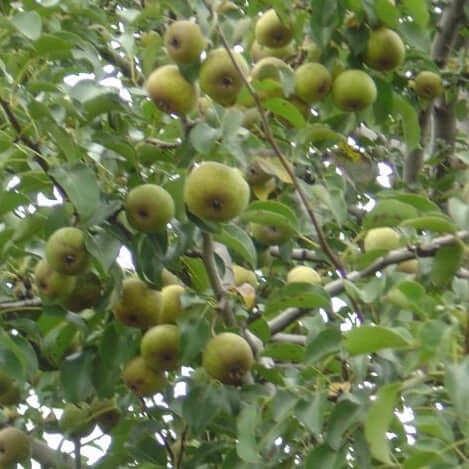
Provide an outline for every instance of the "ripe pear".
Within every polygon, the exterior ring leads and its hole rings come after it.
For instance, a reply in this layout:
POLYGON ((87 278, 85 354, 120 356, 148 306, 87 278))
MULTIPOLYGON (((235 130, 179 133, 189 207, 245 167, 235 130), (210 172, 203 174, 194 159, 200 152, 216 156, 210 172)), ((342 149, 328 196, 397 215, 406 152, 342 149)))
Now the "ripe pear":
POLYGON ((322 64, 309 62, 311 63, 305 63, 296 69, 294 76, 295 93, 300 99, 309 104, 323 99, 330 91, 332 80, 329 71, 322 64))
POLYGON ((296 266, 289 271, 287 275, 287 283, 309 283, 314 285, 321 283, 321 277, 318 272, 314 269, 310 267, 306 266, 296 266))
POLYGON ((59 229, 52 234, 48 240, 46 246, 46 258, 50 267, 57 272, 66 275, 77 275, 83 273, 87 268, 89 260, 89 255, 86 249, 85 243, 86 239, 85 233, 79 229, 74 227, 65 227, 59 229))
MULTIPOLYGON (((238 71, 232 62, 230 57, 224 48, 219 48, 209 52, 200 69, 199 78, 200 87, 205 93, 217 103, 226 106, 233 105, 243 85, 242 79, 238 71)), ((249 72, 249 67, 244 57, 235 51, 231 51, 235 61, 245 77, 249 72)))
POLYGON ((163 112, 171 114, 185 115, 191 112, 197 103, 198 95, 195 85, 187 81, 180 72, 176 65, 165 65, 158 68, 151 73, 146 82, 146 89, 153 103, 163 112))
POLYGON ((419 268, 419 263, 417 259, 410 259, 406 261, 404 261, 399 263, 397 267, 397 271, 404 273, 411 274, 415 274, 418 272, 419 268))
POLYGON ((130 225, 138 231, 154 233, 163 230, 168 222, 174 217, 175 207, 173 199, 169 193, 162 187, 154 184, 142 184, 132 189, 128 194, 125 204, 125 208, 127 219, 130 225))
POLYGON ((185 290, 183 286, 179 285, 170 285, 163 287, 162 292, 163 305, 162 310, 159 317, 159 324, 175 324, 177 320, 184 316, 185 312, 182 307, 180 298, 185 290))
POLYGON ((377 94, 377 88, 372 78, 365 72, 361 70, 346 70, 337 76, 333 84, 333 96, 336 106, 345 111, 353 112, 354 111, 360 111, 368 107, 376 100, 377 94))
POLYGON ((0 430, 0 467, 5 469, 15 467, 17 463, 24 462, 31 457, 31 444, 30 437, 22 431, 12 426, 7 426, 0 430))
POLYGON ((255 289, 258 285, 258 283, 256 275, 253 271, 245 268, 236 264, 232 264, 232 268, 234 280, 236 286, 239 286, 245 283, 252 285, 255 289))
POLYGON ((174 370, 179 366, 180 354, 180 330, 176 325, 170 324, 162 324, 151 328, 143 335, 140 345, 141 354, 147 366, 155 371, 174 370))
POLYGON ((394 31, 385 27, 381 27, 371 33, 367 43, 366 54, 366 62, 371 68, 382 71, 388 71, 393 70, 402 64, 405 58, 405 46, 400 36, 394 31))
POLYGON ((387 227, 381 227, 379 228, 370 229, 367 233, 364 240, 364 248, 365 252, 379 249, 386 250, 390 250, 398 248, 400 244, 400 234, 391 228, 387 227))
POLYGON ((165 34, 164 41, 169 56, 178 64, 189 64, 198 62, 201 52, 204 50, 206 43, 205 39, 198 25, 190 21, 184 20, 176 21, 169 26, 165 34))
POLYGON ((293 31, 294 33, 293 25, 289 21, 284 24, 274 9, 270 9, 265 12, 262 15, 257 21, 255 27, 255 37, 258 43, 264 46, 272 48, 280 48, 285 46, 290 42, 293 37, 293 31))
POLYGON ((278 245, 282 244, 289 240, 292 236, 292 232, 287 229, 279 226, 258 224, 252 223, 251 226, 251 231, 252 235, 257 242, 265 246, 278 245))
POLYGON ((436 98, 442 94, 443 88, 441 78, 438 74, 430 71, 421 71, 415 79, 415 91, 418 96, 427 100, 432 100, 436 98))
POLYGON ((250 191, 249 186, 239 170, 214 161, 207 161, 194 168, 186 179, 184 190, 184 199, 189 211, 202 219, 210 221, 227 222, 238 216, 246 207, 249 201, 250 191))
POLYGON ((81 438, 90 434, 94 429, 95 423, 88 405, 84 403, 80 406, 73 404, 67 404, 65 407, 59 422, 59 427, 61 431, 70 437, 75 438, 81 438))
POLYGON ((162 307, 162 297, 160 292, 151 288, 144 282, 137 278, 127 278, 122 283, 122 289, 119 295, 115 295, 111 308, 116 318, 128 326, 144 329, 157 325, 162 307))
POLYGON ((217 335, 208 341, 203 351, 202 364, 204 369, 209 375, 225 384, 237 385, 242 384, 243 379, 246 374, 251 368, 254 362, 253 353, 247 341, 237 334, 228 332, 217 335))
POLYGON ((40 295, 46 297, 51 300, 60 300, 67 297, 73 290, 76 284, 76 277, 59 273, 52 269, 46 259, 42 259, 37 263, 34 273, 34 282, 40 295))
POLYGON ((252 45, 250 51, 251 56, 254 62, 257 62, 262 59, 268 57, 276 57, 280 59, 284 59, 287 57, 295 54, 294 49, 291 44, 286 45, 288 46, 277 48, 272 48, 266 47, 261 45, 255 40, 252 45))
POLYGON ((102 286, 101 281, 95 273, 91 272, 86 272, 76 278, 75 286, 64 302, 64 306, 69 310, 75 312, 79 312, 85 309, 90 308, 96 304, 100 298, 102 293, 102 286))
POLYGON ((143 357, 139 356, 127 363, 123 371, 123 380, 125 384, 130 390, 134 394, 139 397, 148 397, 153 395, 158 392, 162 391, 167 386, 167 380, 164 374, 159 372, 156 372, 145 364, 143 357))

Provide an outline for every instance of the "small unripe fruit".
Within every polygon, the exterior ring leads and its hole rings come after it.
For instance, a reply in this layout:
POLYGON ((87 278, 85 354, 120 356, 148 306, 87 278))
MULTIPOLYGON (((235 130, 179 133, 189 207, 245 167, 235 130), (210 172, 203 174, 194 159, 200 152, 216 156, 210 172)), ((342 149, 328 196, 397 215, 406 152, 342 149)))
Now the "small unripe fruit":
POLYGON ((153 327, 146 332, 141 341, 140 347, 141 353, 146 365, 150 368, 156 371, 173 370, 179 366, 180 354, 180 330, 176 325, 168 324, 164 324, 153 327))
POLYGON ((169 55, 177 64, 190 64, 198 61, 201 53, 204 49, 206 43, 199 26, 191 21, 182 20, 180 21, 176 21, 169 26, 166 32, 164 39, 165 45, 169 55))
POLYGON ((168 285, 163 288, 161 292, 162 293, 163 305, 162 310, 159 317, 159 324, 169 324, 176 323, 178 319, 182 317, 184 312, 182 307, 180 298, 185 290, 183 286, 179 285, 168 285))
POLYGON ((36 266, 34 273, 34 281, 40 295, 44 296, 51 300, 59 300, 68 296, 74 288, 76 283, 76 278, 72 276, 60 274, 51 268, 46 259, 42 259, 36 266))
POLYGON ((295 93, 300 99, 309 104, 323 99, 330 91, 332 80, 329 71, 322 64, 316 63, 304 63, 296 70, 294 75, 295 93))
POLYGON ((387 227, 381 227, 369 230, 366 235, 364 241, 364 248, 365 252, 379 249, 384 250, 390 250, 398 248, 400 244, 400 234, 391 228, 387 227))
POLYGON ((314 269, 310 267, 306 266, 296 266, 289 271, 287 275, 287 283, 300 283, 321 284, 321 277, 318 272, 314 269))
POLYGON ((348 70, 341 73, 335 80, 333 84, 333 96, 336 106, 345 111, 351 112, 356 111, 360 111, 368 107, 376 100, 377 94, 376 86, 372 78, 366 72, 359 70, 348 70))
POLYGON ((81 438, 86 436, 92 432, 95 426, 95 423, 91 415, 90 409, 88 405, 79 406, 72 404, 68 404, 65 408, 59 422, 59 427, 63 433, 73 438, 81 438))
POLYGON ((416 94, 420 97, 427 100, 432 100, 436 98, 442 94, 443 88, 440 76, 434 72, 428 71, 421 71, 415 79, 415 84, 414 86, 416 94))
POLYGON ((381 27, 371 33, 367 43, 366 56, 366 62, 370 67, 380 71, 393 70, 403 63, 405 56, 405 47, 399 35, 394 31, 385 27, 381 27))
POLYGON ((257 42, 263 46, 274 48, 278 48, 286 46, 291 40, 294 32, 292 24, 290 22, 284 23, 280 18, 274 9, 269 9, 260 17, 256 23, 255 30, 255 35, 257 42))
POLYGON ((90 308, 96 304, 101 297, 102 287, 99 277, 94 272, 86 272, 76 278, 75 286, 63 303, 68 310, 75 312, 79 312, 87 308, 90 308))
POLYGON ((22 431, 14 427, 9 426, 0 430, 0 467, 5 469, 15 467, 17 463, 24 462, 31 457, 31 442, 29 436, 22 431))
POLYGON ((418 271, 419 267, 419 263, 417 259, 409 259, 411 260, 404 261, 399 263, 397 267, 397 271, 404 273, 412 274, 416 274, 418 271))
POLYGON ((265 47, 261 45, 256 41, 254 41, 251 47, 250 53, 253 60, 255 62, 267 57, 276 57, 280 59, 284 59, 289 56, 295 53, 294 49, 290 44, 284 47, 278 48, 273 48, 265 47))
POLYGON ((275 245, 279 245, 284 243, 289 240, 292 236, 291 232, 285 228, 279 226, 258 224, 252 223, 251 226, 251 232, 254 239, 261 244, 267 246, 275 245))
POLYGON ((158 392, 162 391, 166 386, 167 380, 163 373, 157 372, 147 366, 142 356, 138 356, 127 363, 123 371, 123 380, 126 386, 129 388, 131 392, 140 397, 148 397, 153 395, 158 392))

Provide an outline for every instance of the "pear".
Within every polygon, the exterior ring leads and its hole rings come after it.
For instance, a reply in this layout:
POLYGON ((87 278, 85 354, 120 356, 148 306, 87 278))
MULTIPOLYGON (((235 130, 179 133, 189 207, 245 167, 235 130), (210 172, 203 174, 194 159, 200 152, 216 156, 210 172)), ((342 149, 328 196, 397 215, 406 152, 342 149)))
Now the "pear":
POLYGON ((161 274, 161 278, 162 284, 163 286, 174 285, 181 285, 182 283, 180 279, 174 274, 167 269, 163 267, 161 274))
POLYGON ((285 228, 279 226, 258 224, 252 223, 251 226, 251 232, 254 239, 259 243, 265 246, 275 245, 279 245, 284 243, 289 240, 292 236, 291 231, 285 228))
POLYGON ((394 31, 385 27, 381 27, 371 33, 367 43, 366 54, 366 62, 371 68, 382 71, 388 71, 393 70, 402 64, 405 58, 405 47, 400 36, 394 31))
POLYGON ((12 426, 8 426, 0 429, 0 468, 9 468, 16 467, 16 464, 24 462, 31 458, 31 444, 30 437, 22 431, 12 426))
POLYGON ((46 259, 42 259, 37 263, 34 273, 34 282, 40 295, 46 297, 51 300, 60 300, 67 297, 73 290, 76 284, 76 278, 72 276, 61 274, 52 269, 46 259))
POLYGON ((232 264, 232 268, 234 280, 236 286, 240 286, 246 283, 251 284, 255 289, 258 285, 258 283, 256 275, 253 271, 245 268, 236 264, 232 264))
POLYGON ((77 275, 83 273, 87 268, 89 260, 89 255, 86 249, 85 243, 86 239, 85 233, 79 229, 74 227, 65 227, 59 229, 52 234, 48 240, 46 246, 46 258, 49 265, 52 269, 61 274, 68 275, 77 275))
POLYGON ((59 421, 59 427, 63 433, 73 438, 81 438, 90 434, 94 429, 95 423, 92 417, 89 406, 87 404, 83 403, 80 407, 74 404, 67 404, 59 421))
MULTIPOLYGON (((291 67, 282 60, 275 57, 267 57, 257 62, 251 72, 251 80, 263 81, 268 79, 277 82, 282 85, 281 77, 283 72, 285 74, 292 73, 291 67)), ((284 96, 283 88, 281 86, 270 90, 262 90, 258 92, 261 99, 266 99, 274 97, 280 97, 284 96)))
POLYGON ((169 26, 165 34, 164 41, 169 56, 178 64, 191 64, 199 61, 201 52, 204 50, 206 43, 205 39, 198 25, 190 21, 184 20, 176 21, 169 26))
POLYGON ((286 45, 288 46, 277 48, 273 48, 265 47, 261 45, 255 40, 252 44, 250 51, 251 56, 254 62, 257 62, 264 58, 269 57, 276 57, 280 59, 285 59, 285 58, 295 54, 295 51, 291 44, 286 45))
POLYGON ((118 423, 121 417, 121 412, 116 402, 116 398, 109 398, 111 399, 97 400, 93 401, 90 407, 90 411, 101 430, 105 433, 109 433, 118 423))
POLYGON ((143 357, 139 356, 127 363, 123 371, 123 379, 126 386, 138 397, 148 397, 153 395, 158 392, 162 391, 167 386, 167 379, 163 373, 156 372, 145 364, 143 357))
POLYGON ((443 88, 440 76, 434 72, 428 71, 421 71, 415 79, 415 91, 418 96, 424 99, 428 100, 432 100, 438 97, 442 94, 443 88))
POLYGON ((225 332, 218 335, 209 340, 204 349, 203 353, 202 364, 204 369, 209 375, 225 384, 237 385, 242 384, 243 379, 254 363, 254 359, 252 351, 247 341, 236 333, 225 332))
MULTIPOLYGON (((200 69, 199 78, 200 87, 205 93, 217 103, 225 106, 229 106, 234 104, 243 84, 242 78, 232 62, 230 57, 224 48, 219 48, 209 52, 200 69)), ((244 57, 235 51, 231 51, 235 61, 245 77, 249 72, 249 67, 244 57)))
POLYGON ((294 76, 295 93, 300 99, 309 104, 321 100, 326 97, 330 90, 332 81, 329 71, 322 64, 316 63, 305 63, 296 69, 294 76))
POLYGON ((180 297, 184 293, 185 289, 182 285, 169 285, 164 287, 161 292, 162 293, 163 305, 162 310, 160 314, 159 321, 160 324, 173 324, 177 322, 177 320, 184 316, 184 311, 182 307, 180 297))
POLYGON ((411 274, 415 274, 418 272, 419 268, 419 263, 417 259, 409 259, 409 260, 401 262, 397 265, 397 271, 404 273, 411 274))
POLYGON ((372 78, 365 72, 361 70, 347 70, 338 75, 333 84, 333 96, 336 106, 345 111, 360 111, 368 107, 376 100, 377 94, 376 86, 372 78))
POLYGON ((287 283, 309 283, 314 285, 321 283, 321 277, 318 272, 314 269, 310 267, 306 266, 296 266, 289 271, 287 275, 287 283))
POLYGON ((185 115, 191 112, 197 103, 198 95, 196 87, 185 79, 176 65, 165 65, 158 68, 151 73, 146 82, 146 89, 152 101, 161 111, 171 114, 185 115))
POLYGON ((9 389, 0 395, 0 404, 6 406, 10 406, 15 405, 21 402, 22 398, 22 393, 20 387, 14 382, 9 389))
POLYGON ((391 228, 387 227, 381 227, 379 228, 375 228, 368 231, 364 239, 364 248, 365 252, 380 249, 389 251, 390 250, 398 248, 400 244, 400 234, 391 228))
POLYGON ((255 37, 258 43, 264 46, 272 48, 280 48, 285 46, 292 40, 294 30, 291 22, 284 23, 280 18, 274 9, 270 9, 265 12, 262 15, 257 21, 255 27, 255 37))
POLYGON ((217 162, 207 161, 194 168, 186 179, 184 190, 184 200, 190 212, 202 219, 210 221, 227 222, 238 216, 246 207, 249 201, 250 191, 249 186, 240 172, 236 169, 217 162))
POLYGON ((272 175, 265 171, 261 160, 255 157, 249 164, 245 172, 245 178, 248 183, 252 185, 261 185, 271 179, 272 175))
POLYGON ((168 222, 174 217, 175 207, 173 199, 169 193, 163 187, 153 184, 142 184, 132 189, 128 194, 125 204, 125 208, 127 219, 130 225, 138 231, 154 233, 163 230, 168 222))
POLYGON ((156 371, 173 370, 179 367, 180 353, 180 330, 176 325, 170 324, 163 324, 150 328, 144 335, 140 344, 140 348, 141 354, 145 362, 146 366, 156 371))
POLYGON ((80 275, 76 278, 75 286, 64 302, 64 306, 69 310, 75 312, 79 312, 85 309, 90 308, 96 304, 100 298, 102 293, 102 285, 98 276, 92 272, 87 272, 80 275))
POLYGON ((119 295, 115 295, 111 308, 116 318, 128 326, 144 329, 157 325, 162 307, 162 297, 160 292, 151 288, 144 282, 137 278, 127 278, 122 283, 122 289, 119 295))

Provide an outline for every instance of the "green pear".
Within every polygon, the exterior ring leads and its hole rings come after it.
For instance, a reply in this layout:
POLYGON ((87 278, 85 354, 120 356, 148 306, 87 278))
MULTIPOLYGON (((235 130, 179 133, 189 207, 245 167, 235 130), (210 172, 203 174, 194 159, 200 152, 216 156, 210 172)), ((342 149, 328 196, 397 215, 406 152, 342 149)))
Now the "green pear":
POLYGON ((253 61, 257 62, 264 58, 269 57, 276 57, 280 59, 284 59, 295 54, 295 51, 291 43, 284 47, 276 48, 271 48, 260 45, 256 39, 252 44, 250 51, 251 56, 253 61))
POLYGON ((259 243, 264 246, 279 245, 284 243, 289 240, 292 236, 292 232, 285 228, 279 226, 271 225, 258 224, 252 223, 250 227, 253 238, 259 243))
POLYGON ((116 318, 128 326, 146 329, 155 325, 158 323, 162 307, 162 297, 160 292, 151 288, 144 282, 137 278, 127 278, 122 283, 122 288, 120 293, 114 297, 111 308, 116 318))
POLYGON ((46 258, 49 265, 52 269, 61 274, 68 275, 77 275, 83 273, 88 266, 89 260, 89 255, 86 249, 86 234, 81 230, 74 227, 65 227, 59 229, 52 234, 48 240, 46 246, 46 258))
POLYGON ((141 341, 140 346, 141 354, 147 366, 156 371, 173 370, 178 368, 180 359, 180 331, 177 325, 169 324, 163 324, 150 328, 144 335, 141 341))
POLYGON ((375 228, 368 231, 364 239, 364 248, 365 252, 379 249, 386 250, 390 250, 398 248, 400 244, 400 234, 391 228, 387 227, 381 227, 379 228, 375 228))
POLYGON ((318 272, 314 269, 310 267, 306 266, 296 266, 289 271, 287 275, 287 283, 309 283, 314 285, 321 283, 321 277, 318 272))
POLYGON ((232 267, 234 281, 236 286, 241 286, 242 284, 247 283, 251 285, 255 288, 258 286, 258 283, 256 275, 253 271, 245 268, 236 264, 233 264, 232 267))
POLYGON ((254 357, 251 349, 247 341, 236 333, 225 332, 218 335, 209 340, 204 349, 203 353, 202 364, 204 369, 209 375, 225 384, 236 385, 242 384, 244 378, 251 368, 254 363, 254 357))
POLYGON ((371 68, 382 71, 388 71, 393 70, 402 64, 405 58, 405 47, 400 36, 394 31, 385 27, 381 27, 371 33, 367 43, 366 54, 365 53, 366 62, 371 68))
POLYGON ((99 400, 95 399, 90 406, 90 411, 94 418, 97 424, 104 433, 109 433, 118 423, 121 417, 121 411, 118 406, 115 398, 111 398, 107 399, 99 400))
POLYGON ((267 99, 275 97, 283 97, 284 95, 282 84, 282 74, 292 74, 293 72, 290 66, 280 59, 276 57, 267 57, 256 63, 252 70, 250 77, 252 81, 256 81, 271 80, 279 83, 280 87, 267 90, 262 90, 258 91, 258 94, 261 99, 267 99))
MULTIPOLYGON (((229 106, 234 104, 243 84, 242 78, 233 63, 227 51, 223 48, 219 48, 209 52, 200 69, 199 78, 200 87, 205 93, 217 103, 225 106, 229 106)), ((232 50, 231 52, 239 68, 245 77, 249 72, 249 67, 243 56, 232 50)))
POLYGON ((163 112, 171 114, 185 115, 191 112, 195 107, 198 97, 197 89, 194 84, 187 81, 180 72, 176 65, 165 65, 158 68, 151 73, 146 82, 146 89, 153 103, 163 112))
POLYGON ((191 64, 199 61, 201 52, 203 51, 206 45, 205 39, 198 25, 190 21, 184 20, 172 22, 166 31, 164 39, 165 45, 169 56, 178 64, 191 64))
POLYGON ((419 263, 417 259, 409 259, 409 260, 401 262, 397 265, 397 271, 404 273, 411 274, 415 274, 418 272, 419 268, 419 263))
POLYGON ((424 99, 428 100, 432 100, 438 97, 442 94, 443 88, 441 77, 437 74, 433 72, 429 71, 421 71, 415 79, 415 91, 418 96, 424 99))
POLYGON ((294 29, 290 21, 284 23, 274 9, 269 9, 260 16, 255 25, 255 37, 258 43, 264 46, 272 48, 280 48, 285 46, 290 42, 293 37, 294 29))
POLYGON ((249 201, 250 191, 249 186, 239 170, 214 161, 208 161, 202 163, 194 168, 187 177, 184 189, 184 200, 190 212, 202 219, 210 221, 226 222, 231 220, 241 214, 246 207, 249 201))
POLYGON ((37 263, 34 273, 34 282, 40 295, 46 297, 51 300, 60 300, 66 298, 72 292, 76 285, 76 277, 59 273, 52 269, 46 259, 42 259, 37 263))
POLYGON ((95 424, 90 411, 90 407, 85 403, 82 403, 80 407, 74 404, 67 404, 59 421, 59 427, 62 432, 72 438, 81 438, 87 436, 94 430, 95 424))
POLYGON ((354 111, 360 111, 368 107, 376 100, 377 94, 377 88, 372 78, 365 72, 361 70, 347 70, 338 75, 333 84, 333 96, 336 106, 345 111, 353 112, 354 111))
POLYGON ((132 393, 139 397, 149 397, 164 390, 167 384, 167 380, 164 374, 159 372, 156 372, 145 364, 143 357, 139 356, 133 359, 125 365, 123 372, 123 381, 132 393))
POLYGON ((329 71, 322 64, 309 62, 303 64, 295 70, 294 77, 295 95, 308 104, 321 100, 326 97, 330 90, 332 81, 329 71))
POLYGON ((22 393, 20 387, 14 382, 9 389, 0 395, 0 404, 6 406, 10 406, 18 404, 22 401, 22 393))
POLYGON ((273 175, 265 170, 262 160, 258 158, 254 158, 249 164, 245 171, 244 176, 247 182, 252 185, 257 185, 262 184, 268 181, 273 175))
POLYGON ((24 432, 12 426, 8 426, 0 429, 0 468, 6 468, 4 469, 15 467, 17 463, 21 463, 31 458, 31 441, 29 436, 24 432))
POLYGON ((130 225, 137 230, 144 232, 149 232, 154 233, 164 229, 169 221, 174 217, 175 207, 173 199, 169 193, 163 187, 153 184, 143 184, 134 188, 128 193, 125 204, 125 208, 127 219, 130 225))
POLYGON ((80 275, 76 278, 75 286, 63 303, 68 310, 75 312, 79 312, 85 309, 93 307, 98 302, 101 297, 102 291, 102 286, 100 278, 94 272, 87 272, 80 275))
POLYGON ((167 269, 163 267, 161 274, 161 278, 162 284, 163 286, 174 285, 181 285, 182 283, 180 279, 174 274, 167 269))
POLYGON ((180 297, 185 292, 185 288, 180 285, 169 285, 164 287, 161 292, 162 293, 163 305, 162 310, 160 314, 159 321, 160 324, 175 324, 177 320, 184 316, 185 312, 182 307, 180 297))

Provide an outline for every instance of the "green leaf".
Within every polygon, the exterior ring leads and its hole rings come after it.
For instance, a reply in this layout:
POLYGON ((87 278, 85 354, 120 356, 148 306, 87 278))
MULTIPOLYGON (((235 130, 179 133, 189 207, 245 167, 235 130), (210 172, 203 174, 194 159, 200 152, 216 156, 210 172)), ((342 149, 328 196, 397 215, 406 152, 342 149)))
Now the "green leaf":
POLYGON ((449 212, 452 218, 462 230, 469 229, 469 205, 461 200, 453 197, 449 199, 448 208, 449 212))
POLYGON ((182 321, 180 325, 179 325, 181 333, 181 361, 186 364, 191 362, 198 357, 205 344, 208 340, 210 335, 210 328, 205 318, 192 318, 182 321))
POLYGON ((256 428, 258 417, 258 405, 250 404, 243 408, 237 420, 237 430, 238 440, 236 446, 238 456, 243 460, 249 463, 256 464, 261 462, 261 458, 258 451, 256 440, 256 428))
POLYGON ((327 355, 338 352, 340 349, 340 344, 342 340, 342 336, 340 331, 337 327, 331 326, 327 327, 316 335, 313 340, 309 341, 306 348, 306 362, 309 364, 317 363, 327 355))
POLYGON ((85 351, 66 358, 62 363, 60 370, 60 380, 67 400, 71 402, 76 402, 85 401, 89 396, 93 394, 93 388, 91 376, 92 370, 92 365, 94 357, 93 353, 89 351, 85 351))
POLYGON ((315 391, 311 398, 299 400, 295 408, 294 413, 297 419, 301 421, 308 429, 312 433, 317 436, 321 433, 328 404, 327 397, 327 391, 315 391))
POLYGON ((396 399, 398 395, 401 385, 400 383, 392 383, 383 386, 378 390, 376 399, 369 410, 365 420, 365 436, 370 446, 370 451, 374 458, 386 464, 393 465, 390 455, 389 445, 389 441, 386 435, 393 418, 393 411, 396 399))
POLYGON ((369 353, 373 353, 386 348, 404 348, 411 345, 411 341, 403 336, 400 332, 394 329, 378 326, 364 325, 353 329, 345 335, 344 345, 348 351, 352 356, 369 353))
POLYGON ((291 230, 295 232, 299 232, 299 223, 295 213, 291 208, 286 205, 276 201, 267 201, 253 201, 241 215, 241 220, 248 222, 254 222, 260 224, 269 224, 291 230))
POLYGON ((104 272, 107 272, 116 259, 122 246, 121 242, 107 231, 101 231, 94 235, 87 236, 86 245, 87 249, 94 258, 98 260, 104 272))
POLYGON ((0 194, 0 217, 6 213, 14 210, 20 206, 25 205, 29 203, 29 199, 24 195, 17 192, 13 190, 5 191, 0 194))
POLYGON ((189 138, 193 146, 199 153, 206 154, 210 153, 214 148, 216 144, 218 139, 221 135, 219 129, 210 126, 204 122, 202 122, 194 126, 190 132, 189 138))
POLYGON ((448 218, 442 215, 435 216, 427 215, 406 220, 401 223, 401 226, 406 227, 412 227, 421 230, 429 230, 442 233, 456 233, 456 228, 452 221, 448 218))
POLYGON ((399 10, 388 0, 377 0, 375 4, 375 9, 377 16, 383 23, 392 28, 394 28, 398 25, 399 15, 400 17, 399 10))
POLYGON ((469 414, 469 357, 466 357, 458 364, 449 365, 446 370, 445 381, 445 388, 456 411, 455 415, 459 418, 464 419, 468 418, 469 414))
POLYGON ((361 407, 357 403, 347 399, 343 399, 338 402, 329 418, 328 425, 328 432, 326 441, 333 449, 338 450, 343 442, 343 435, 351 426, 359 420, 361 407))
POLYGON ((337 453, 327 444, 323 444, 312 449, 307 455, 304 467, 306 469, 334 469, 337 457, 337 453))
POLYGON ((41 34, 42 28, 42 20, 40 15, 35 11, 29 11, 25 12, 20 12, 13 16, 11 20, 16 29, 31 40, 35 40, 39 38, 41 34))
POLYGON ((416 24, 417 24, 423 28, 427 26, 430 16, 427 5, 426 0, 403 0, 404 7, 407 11, 413 18, 416 24))
POLYGON ((304 128, 306 124, 303 116, 299 110, 295 106, 285 99, 276 97, 278 98, 272 98, 262 102, 264 108, 285 119, 289 121, 294 127, 299 128, 304 128))
POLYGON ((418 120, 418 115, 414 106, 406 99, 400 95, 394 94, 394 102, 393 111, 401 116, 403 127, 404 137, 408 150, 412 150, 418 146, 420 142, 420 126, 418 120))
POLYGON ((363 222, 363 226, 365 229, 369 229, 377 227, 396 226, 405 220, 417 217, 418 213, 417 209, 411 205, 394 199, 387 198, 379 200, 376 205, 365 217, 363 222))
POLYGON ((289 343, 277 343, 275 344, 270 344, 266 346, 262 353, 264 356, 268 356, 276 360, 291 362, 302 362, 304 358, 304 349, 301 345, 289 343))
POLYGON ((381 199, 385 199, 390 198, 413 206, 417 209, 419 213, 433 212, 436 213, 440 211, 440 207, 428 198, 422 195, 404 193, 387 190, 387 191, 380 192, 376 195, 381 199))
POLYGON ((303 283, 293 283, 284 286, 274 291, 268 298, 265 310, 265 315, 271 315, 291 307, 308 309, 323 308, 329 308, 330 301, 326 291, 320 286, 303 283))
POLYGON ((233 251, 244 259, 253 268, 257 268, 257 252, 250 236, 242 229, 236 225, 232 224, 224 224, 221 231, 213 236, 215 240, 225 245, 229 249, 233 251))
POLYGON ((440 247, 435 255, 432 267, 431 276, 432 283, 438 286, 445 286, 449 284, 461 266, 464 258, 464 248, 461 242, 456 242, 455 244, 440 247))
POLYGON ((204 263, 201 259, 186 257, 184 257, 181 259, 188 269, 192 281, 192 285, 197 292, 201 293, 209 289, 211 285, 204 263))

